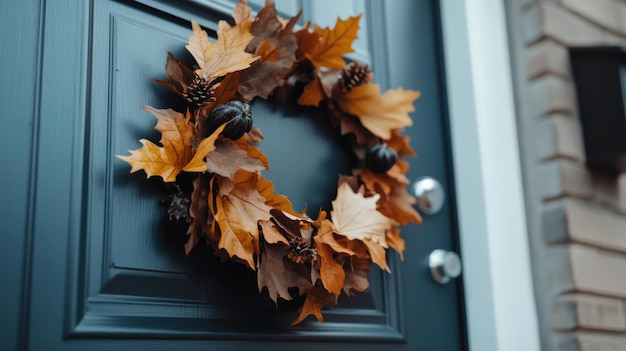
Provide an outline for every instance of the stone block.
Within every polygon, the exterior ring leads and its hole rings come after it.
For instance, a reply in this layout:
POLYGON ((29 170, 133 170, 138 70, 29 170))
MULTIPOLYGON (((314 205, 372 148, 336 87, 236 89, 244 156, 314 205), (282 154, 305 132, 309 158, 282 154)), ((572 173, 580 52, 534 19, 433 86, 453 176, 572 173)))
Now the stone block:
POLYGON ((597 294, 621 298, 626 298, 626 255, 581 245, 575 244, 571 244, 568 249, 572 278, 573 287, 575 291, 597 294))
POLYGON ((618 332, 626 331, 626 320, 625 305, 623 300, 619 299, 580 294, 566 294, 558 297, 556 301, 552 321, 552 327, 561 330, 570 330, 579 328, 618 332))

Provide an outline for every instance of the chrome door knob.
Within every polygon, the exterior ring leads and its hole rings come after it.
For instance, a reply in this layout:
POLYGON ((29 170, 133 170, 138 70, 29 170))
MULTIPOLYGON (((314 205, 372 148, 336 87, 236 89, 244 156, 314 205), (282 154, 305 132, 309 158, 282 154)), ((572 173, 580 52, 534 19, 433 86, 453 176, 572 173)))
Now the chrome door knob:
POLYGON ((412 193, 417 199, 417 205, 422 212, 430 215, 435 214, 440 211, 444 204, 445 200, 445 194, 443 186, 435 179, 431 177, 422 177, 413 183, 412 188, 412 193))
POLYGON ((432 252, 429 256, 429 268, 434 281, 440 284, 447 284, 451 280, 460 276, 462 269, 462 264, 460 258, 456 253, 449 251, 438 249, 432 252))

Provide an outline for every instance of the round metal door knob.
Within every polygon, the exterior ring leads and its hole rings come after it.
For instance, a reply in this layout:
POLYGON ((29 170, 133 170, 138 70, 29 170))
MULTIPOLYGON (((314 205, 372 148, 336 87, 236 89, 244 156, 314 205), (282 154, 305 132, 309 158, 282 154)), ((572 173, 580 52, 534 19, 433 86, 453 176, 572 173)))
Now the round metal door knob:
POLYGON ((432 251, 429 257, 429 266, 432 278, 436 282, 440 284, 447 284, 451 280, 460 276, 462 269, 462 264, 460 258, 456 253, 449 251, 439 249, 432 251))
POLYGON ((413 183, 412 188, 413 195, 417 198, 417 205, 422 212, 430 215, 438 213, 444 205, 445 199, 445 194, 443 186, 435 179, 431 177, 423 177, 413 183))

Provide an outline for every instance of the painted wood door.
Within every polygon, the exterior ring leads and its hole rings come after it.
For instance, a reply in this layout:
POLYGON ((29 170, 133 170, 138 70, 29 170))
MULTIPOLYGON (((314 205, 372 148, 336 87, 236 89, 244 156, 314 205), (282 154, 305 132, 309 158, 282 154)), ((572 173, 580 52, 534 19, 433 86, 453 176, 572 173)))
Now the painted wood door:
MULTIPOLYGON (((328 26, 338 17, 365 12, 356 53, 351 57, 371 64, 383 89, 399 87, 420 90, 423 94, 416 104, 413 127, 406 131, 420 157, 411 160, 410 179, 429 175, 444 183, 448 197, 443 209, 419 226, 408 226, 403 232, 408 245, 403 262, 395 253, 389 255, 392 275, 373 268, 368 291, 349 298, 341 298, 338 307, 326 313, 323 325, 311 319, 295 327, 288 326, 298 306, 282 302, 277 310, 257 289, 253 272, 241 266, 221 262, 201 249, 184 256, 185 233, 166 221, 159 199, 165 195, 158 181, 146 181, 144 173, 129 174, 129 166, 114 157, 138 146, 138 138, 159 139, 152 131, 154 121, 140 106, 170 107, 177 100, 150 79, 162 77, 167 50, 182 57, 192 18, 208 29, 216 29, 217 21, 229 17, 235 0, 192 0, 80 1, 61 0, 43 2, 45 22, 41 83, 41 118, 38 123, 36 191, 34 198, 34 224, 26 340, 29 350, 95 350, 116 348, 122 350, 318 350, 322 349, 387 350, 458 350, 465 349, 462 283, 458 280, 443 286, 431 280, 426 260, 433 249, 457 250, 446 125, 436 1, 277 1, 279 11, 287 18, 304 7, 304 18, 328 26)), ((348 171, 350 156, 340 137, 308 112, 287 112, 265 103, 253 104, 255 123, 267 135, 262 147, 271 161, 269 177, 279 192, 289 196, 297 209, 326 207, 335 195, 337 174, 348 171)), ((263 6, 257 1, 250 1, 255 10, 263 6)))

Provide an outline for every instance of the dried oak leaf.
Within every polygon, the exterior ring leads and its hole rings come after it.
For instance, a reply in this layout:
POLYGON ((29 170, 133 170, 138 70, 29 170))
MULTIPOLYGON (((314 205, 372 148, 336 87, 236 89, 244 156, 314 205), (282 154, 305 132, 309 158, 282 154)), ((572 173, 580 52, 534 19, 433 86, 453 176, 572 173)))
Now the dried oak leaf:
POLYGON ((195 128, 190 122, 190 116, 187 112, 187 117, 171 109, 159 110, 147 106, 143 108, 158 119, 155 129, 162 133, 161 141, 162 148, 145 139, 139 140, 143 145, 142 149, 130 150, 131 156, 116 156, 131 165, 131 173, 143 169, 148 177, 159 176, 163 178, 164 182, 173 182, 181 171, 194 172, 204 172, 206 168, 205 156, 215 148, 214 143, 226 124, 221 126, 210 136, 202 140, 194 152, 191 146, 191 142, 195 135, 195 128))
POLYGON ((327 291, 322 287, 315 286, 309 290, 302 306, 299 310, 299 316, 292 322, 292 326, 299 324, 309 315, 314 315, 321 324, 323 321, 323 317, 320 310, 325 306, 332 307, 336 304, 336 296, 333 294, 327 291))
POLYGON ((315 67, 323 67, 340 69, 344 67, 345 63, 343 56, 354 51, 352 48, 352 43, 357 37, 361 15, 355 17, 351 17, 346 20, 338 19, 333 29, 328 27, 322 28, 314 25, 313 32, 309 32, 308 28, 308 24, 296 34, 299 48, 302 54, 312 62, 315 67))
POLYGON ((331 217, 336 233, 345 236, 350 239, 356 239, 360 240, 369 239, 379 244, 384 247, 387 247, 386 240, 386 232, 392 224, 392 220, 381 213, 377 210, 377 202, 380 196, 379 193, 369 197, 364 197, 361 191, 355 193, 346 182, 339 185, 336 199, 332 203, 331 217))
POLYGON ((252 21, 248 20, 238 23, 234 26, 230 26, 226 21, 218 21, 217 39, 215 43, 210 42, 206 31, 202 30, 196 22, 192 20, 193 35, 189 37, 189 42, 186 48, 192 55, 200 68, 196 72, 199 76, 203 77, 209 81, 235 71, 239 71, 247 68, 259 58, 245 51, 245 49, 253 38, 250 32, 252 21))
POLYGON ((297 265, 286 258, 289 245, 280 233, 277 228, 268 221, 260 221, 263 235, 266 242, 263 246, 262 252, 258 264, 257 282, 259 291, 266 287, 270 297, 276 304, 279 297, 288 300, 292 299, 288 289, 294 287, 298 289, 300 296, 306 293, 311 289, 312 284, 308 277, 310 273, 304 265, 297 265), (278 244, 271 244, 268 242, 278 240, 278 244), (283 240, 277 239, 281 236, 283 240))
POLYGON ((256 268, 254 256, 259 253, 259 237, 258 220, 267 220, 271 218, 270 212, 271 208, 265 204, 265 198, 258 192, 258 173, 239 171, 235 174, 234 181, 227 178, 220 178, 220 189, 223 183, 233 182, 227 195, 217 195, 214 217, 218 224, 221 234, 217 248, 226 250, 230 257, 237 257, 247 263, 252 269, 256 268))
POLYGON ((242 73, 240 81, 240 91, 245 100, 250 101, 257 96, 267 99, 274 89, 282 84, 286 76, 296 61, 297 42, 292 30, 300 17, 300 13, 290 19, 284 27, 278 19, 274 3, 272 2, 264 7, 258 14, 250 30, 254 38, 247 47, 247 51, 254 53, 261 57, 261 61, 256 63, 242 73))
POLYGON ((385 140, 390 139, 393 131, 407 127, 412 125, 412 121, 408 113, 415 111, 413 103, 421 94, 415 91, 399 89, 393 90, 388 90, 385 94, 381 94, 379 84, 367 83, 355 87, 348 92, 337 95, 337 101, 341 109, 345 112, 352 115, 358 116, 363 126, 373 134, 385 140))

